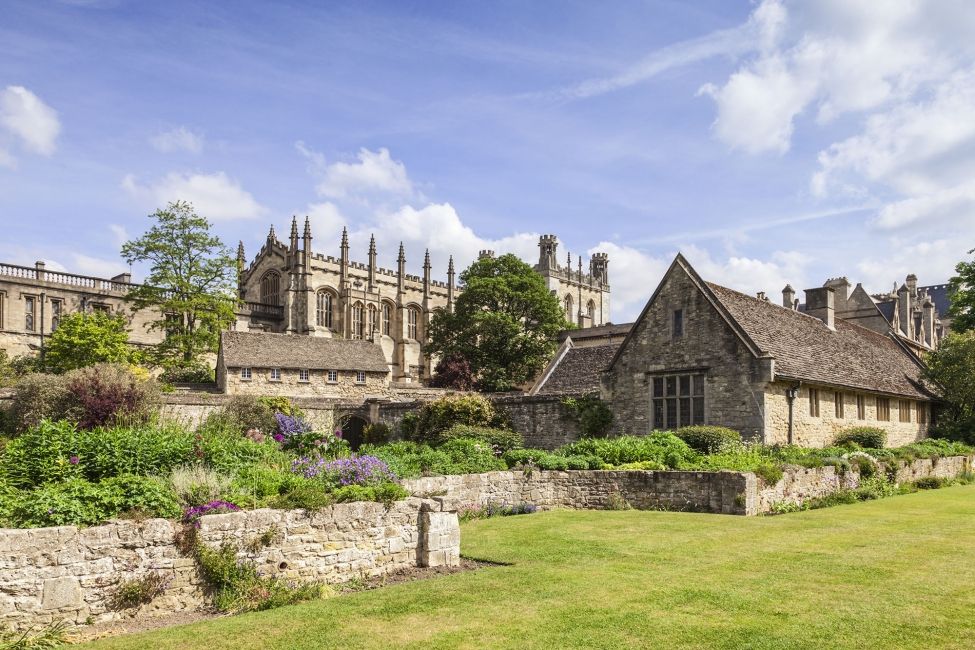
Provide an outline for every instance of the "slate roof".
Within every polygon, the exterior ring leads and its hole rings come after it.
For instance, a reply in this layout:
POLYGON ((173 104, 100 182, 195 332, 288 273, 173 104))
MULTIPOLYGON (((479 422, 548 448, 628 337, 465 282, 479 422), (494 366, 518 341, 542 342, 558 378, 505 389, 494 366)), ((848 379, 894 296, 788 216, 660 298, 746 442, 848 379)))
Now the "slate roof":
POLYGON ((535 393, 539 395, 553 395, 598 392, 600 388, 600 373, 608 367, 619 346, 618 344, 569 348, 535 393))
POLYGON ((931 285, 917 288, 919 292, 926 292, 931 299, 939 315, 943 317, 947 315, 950 307, 949 288, 949 284, 942 284, 938 285, 931 285))
POLYGON ((337 370, 377 372, 388 372, 389 368, 380 346, 368 341, 339 339, 311 336, 230 331, 221 335, 221 348, 224 364, 228 367, 278 368, 320 370, 337 370))
POLYGON ((932 397, 922 385, 920 365, 892 338, 839 319, 835 321, 835 331, 830 329, 818 318, 779 306, 712 283, 705 284, 748 338, 764 353, 775 358, 775 374, 780 377, 923 399, 932 397))

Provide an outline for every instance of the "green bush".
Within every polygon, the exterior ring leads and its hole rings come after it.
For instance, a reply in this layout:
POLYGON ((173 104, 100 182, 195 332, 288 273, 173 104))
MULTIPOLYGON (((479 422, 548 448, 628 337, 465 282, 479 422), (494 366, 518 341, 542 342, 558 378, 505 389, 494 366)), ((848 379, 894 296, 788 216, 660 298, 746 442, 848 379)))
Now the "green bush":
POLYGON ((447 454, 451 461, 453 473, 459 474, 474 473, 480 473, 506 469, 506 465, 500 458, 496 457, 491 447, 481 440, 465 438, 455 438, 441 445, 439 450, 447 454))
POLYGON ((573 420, 578 421, 580 433, 585 437, 603 436, 607 434, 614 420, 613 413, 607 404, 600 399, 598 395, 588 395, 576 398, 568 397, 561 400, 562 405, 567 409, 573 420))
POLYGON ((65 416, 76 423, 82 430, 117 424, 123 422, 131 425, 148 422, 157 411, 161 395, 159 385, 143 371, 138 374, 126 365, 103 363, 68 372, 64 377, 68 398, 68 406, 65 416))
POLYGON ((269 507, 281 509, 304 509, 312 511, 328 507, 336 502, 335 495, 327 489, 326 485, 322 481, 303 479, 287 485, 287 490, 282 492, 267 503, 269 507))
POLYGON ((43 486, 29 492, 21 492, 10 508, 9 518, 14 525, 21 528, 67 525, 90 526, 100 524, 126 511, 137 510, 151 516, 176 517, 180 512, 174 495, 165 493, 165 488, 161 483, 142 477, 127 477, 101 483, 92 483, 80 478, 73 478, 43 486))
POLYGON ((758 466, 754 472, 766 485, 775 485, 781 480, 784 474, 783 469, 778 465, 770 463, 765 463, 758 466))
POLYGON ((33 373, 23 377, 15 384, 12 403, 9 414, 13 432, 21 433, 39 425, 42 420, 49 419, 55 420, 64 418, 69 406, 69 397, 64 376, 33 373))
POLYGON ((914 486, 922 490, 943 488, 949 484, 948 480, 942 477, 924 477, 913 482, 914 486))
POLYGON ((389 482, 373 486, 349 485, 338 488, 334 493, 335 500, 340 503, 362 501, 371 501, 383 503, 389 507, 396 501, 406 498, 410 495, 403 487, 396 483, 389 482))
POLYGON ((436 436, 435 444, 442 444, 454 439, 461 438, 480 440, 501 453, 512 449, 523 447, 523 439, 520 433, 506 429, 483 427, 461 424, 456 424, 436 436))
POLYGON ((110 493, 118 493, 120 500, 119 513, 134 512, 154 517, 171 518, 177 518, 183 513, 175 494, 168 484, 157 478, 131 475, 123 475, 107 479, 98 484, 101 489, 110 493))
POLYGON ((458 424, 479 427, 501 427, 503 423, 501 415, 496 411, 491 401, 480 394, 446 396, 425 404, 419 409, 411 439, 420 442, 436 442, 440 433, 458 424))
POLYGON ((366 427, 363 434, 363 442, 367 444, 380 445, 389 442, 391 437, 391 428, 386 424, 381 422, 372 424, 366 427))
POLYGON ((676 430, 675 435, 686 443, 693 449, 702 454, 713 454, 722 452, 741 443, 741 434, 734 430, 720 426, 699 425, 683 427, 676 430))
POLYGON ((562 447, 554 453, 563 456, 595 456, 604 463, 615 466, 627 463, 646 461, 653 461, 672 469, 680 469, 689 465, 697 459, 698 455, 682 440, 668 432, 655 432, 646 436, 623 436, 605 439, 589 438, 562 447))
POLYGON ((833 441, 833 445, 842 446, 857 445, 860 447, 870 449, 880 449, 884 448, 887 438, 887 432, 882 427, 858 426, 849 428, 839 433, 833 441))
POLYGON ((278 428, 275 416, 275 407, 279 404, 272 405, 268 398, 262 398, 246 395, 236 395, 229 399, 223 407, 212 412, 204 421, 199 430, 203 433, 235 435, 239 435, 250 429, 256 429, 268 436, 278 428))
POLYGON ((514 449, 503 454, 502 459, 509 468, 515 469, 533 466, 543 470, 550 470, 563 471, 569 469, 568 461, 566 456, 557 455, 543 450, 535 449, 514 449))

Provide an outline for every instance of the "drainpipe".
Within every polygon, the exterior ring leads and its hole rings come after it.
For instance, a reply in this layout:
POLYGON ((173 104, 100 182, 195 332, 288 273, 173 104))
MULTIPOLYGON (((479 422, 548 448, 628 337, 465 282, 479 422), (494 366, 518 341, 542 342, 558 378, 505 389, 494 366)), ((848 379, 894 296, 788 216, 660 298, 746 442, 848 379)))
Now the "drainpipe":
POLYGON ((786 389, 785 393, 788 404, 788 430, 787 443, 792 446, 794 439, 794 400, 798 397, 801 384, 800 382, 795 385, 786 389))

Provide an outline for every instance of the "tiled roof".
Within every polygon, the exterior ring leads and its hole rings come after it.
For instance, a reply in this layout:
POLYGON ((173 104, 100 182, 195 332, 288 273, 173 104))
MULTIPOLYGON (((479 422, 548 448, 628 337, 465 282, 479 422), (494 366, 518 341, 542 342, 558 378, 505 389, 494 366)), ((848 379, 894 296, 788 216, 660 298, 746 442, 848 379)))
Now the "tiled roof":
POLYGON ((818 318, 801 313, 710 283, 706 283, 719 302, 758 348, 775 359, 775 375, 786 378, 918 398, 929 398, 930 394, 923 387, 920 367, 898 343, 889 337, 839 319, 835 321, 835 331, 830 329, 818 318))
POLYGON ((623 337, 629 332, 634 323, 626 323, 622 324, 608 324, 584 328, 559 331, 558 341, 563 341, 569 337, 577 341, 585 339, 602 338, 609 340, 610 338, 623 337))
POLYGON ((281 368, 320 370, 339 370, 377 372, 388 372, 389 368, 380 346, 369 341, 338 339, 312 336, 231 331, 222 333, 221 344, 224 362, 227 367, 281 368))
POLYGON ((550 395, 598 392, 600 388, 600 373, 608 367, 619 345, 610 345, 569 348, 556 366, 544 380, 535 394, 550 395))

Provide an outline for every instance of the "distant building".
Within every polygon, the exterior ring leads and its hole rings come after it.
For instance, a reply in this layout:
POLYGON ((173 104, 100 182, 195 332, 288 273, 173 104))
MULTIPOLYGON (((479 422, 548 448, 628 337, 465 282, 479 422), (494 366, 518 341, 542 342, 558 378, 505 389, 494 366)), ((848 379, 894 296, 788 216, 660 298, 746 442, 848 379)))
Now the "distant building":
POLYGON ((217 357, 216 377, 219 390, 227 394, 246 394, 268 396, 341 398, 358 400, 372 397, 382 397, 389 393, 389 369, 380 347, 368 341, 297 337, 283 334, 240 332, 224 332, 221 336, 220 348, 217 357))
POLYGON ((926 436, 930 422, 932 394, 923 386, 920 361, 906 340, 892 331, 878 332, 837 317, 834 286, 807 289, 804 311, 796 310, 794 297, 786 307, 703 281, 684 258, 678 255, 606 368, 603 378, 603 396, 611 402, 620 432, 638 434, 696 424, 728 426, 765 443, 793 443, 811 446, 827 445, 837 432, 854 425, 877 425, 889 431, 889 445, 904 444, 926 436))

